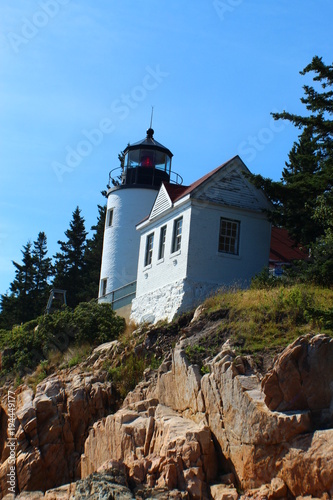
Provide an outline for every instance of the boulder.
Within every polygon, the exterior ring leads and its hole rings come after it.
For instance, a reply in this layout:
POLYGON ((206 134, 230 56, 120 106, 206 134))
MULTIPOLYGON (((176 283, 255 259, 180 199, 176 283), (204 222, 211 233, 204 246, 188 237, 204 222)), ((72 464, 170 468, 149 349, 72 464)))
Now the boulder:
MULTIPOLYGON (((26 386, 20 386, 16 392, 16 432, 15 436, 17 440, 16 453, 16 471, 18 488, 19 492, 38 490, 45 491, 59 485, 80 479, 80 456, 83 451, 84 442, 90 425, 112 411, 114 407, 114 397, 111 383, 104 380, 102 376, 79 372, 74 370, 66 370, 48 377, 36 387, 36 393, 26 386)), ((0 448, 2 452, 0 471, 0 487, 2 492, 7 493, 7 481, 6 476, 9 465, 8 447, 4 445, 8 436, 4 435, 0 448)), ((3 402, 3 411, 7 402, 3 402)))
POLYGON ((265 397, 265 403, 271 410, 282 411, 293 411, 310 410, 315 428, 333 427, 333 339, 323 335, 312 336, 304 336, 299 338, 285 349, 277 359, 272 370, 266 374, 262 382, 262 386, 265 397))
MULTIPOLYGON (((244 489, 259 488, 277 477, 284 481, 284 486, 297 495, 313 492, 320 496, 331 489, 330 471, 332 471, 330 437, 330 430, 313 434, 313 419, 314 397, 311 404, 291 411, 272 411, 266 404, 266 395, 262 389, 259 375, 255 373, 246 373, 244 361, 235 355, 229 343, 226 343, 216 357, 209 362, 210 373, 200 377, 195 367, 189 366, 182 343, 175 347, 170 370, 159 374, 155 392, 161 403, 169 405, 175 410, 198 422, 208 425, 222 453, 222 464, 234 473, 238 484, 244 489), (303 479, 302 466, 307 472, 307 484, 303 479), (323 472, 318 473, 321 456, 323 472), (300 445, 305 441, 309 443, 308 447, 300 445)), ((332 341, 327 337, 320 336, 310 341, 308 352, 309 373, 318 369, 320 360, 326 350, 330 351, 332 341)), ((300 344, 305 351, 304 342, 302 338, 285 352, 283 357, 285 365, 293 365, 287 354, 293 359, 295 354, 294 348, 300 344)), ((307 400, 311 401, 308 391, 304 387, 303 391, 307 396, 307 400)), ((326 405, 330 399, 326 394, 324 400, 326 405)), ((324 363, 329 374, 331 369, 324 363)), ((325 384, 327 391, 332 390, 325 384)), ((305 380, 305 375, 300 379, 305 380)))
POLYGON ((184 490, 189 492, 191 498, 202 498, 202 492, 206 482, 210 481, 215 476, 217 469, 217 461, 213 443, 209 429, 190 420, 182 417, 170 408, 160 404, 155 400, 148 400, 124 408, 96 423, 91 430, 85 444, 84 453, 81 460, 81 469, 83 478, 95 471, 105 462, 111 459, 121 461, 126 465, 130 480, 136 483, 143 483, 152 487, 184 490))
POLYGON ((210 490, 210 494, 212 499, 215 500, 238 500, 239 496, 239 495, 236 489, 232 487, 227 487, 226 485, 222 484, 219 484, 215 485, 211 485, 210 490))

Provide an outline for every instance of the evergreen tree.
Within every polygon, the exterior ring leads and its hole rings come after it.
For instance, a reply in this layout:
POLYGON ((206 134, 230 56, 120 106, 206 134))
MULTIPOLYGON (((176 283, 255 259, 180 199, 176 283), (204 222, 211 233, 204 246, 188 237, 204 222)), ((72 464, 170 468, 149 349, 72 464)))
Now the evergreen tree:
POLYGON ((56 288, 67 290, 67 302, 70 307, 75 307, 85 296, 84 290, 86 265, 84 257, 86 246, 86 239, 87 233, 85 229, 85 223, 84 219, 81 215, 81 210, 77 206, 73 213, 69 229, 65 231, 66 241, 59 240, 60 250, 55 256, 55 275, 53 285, 56 288))
POLYGON ((11 328, 14 324, 18 324, 32 319, 43 313, 46 306, 49 289, 48 280, 52 272, 51 259, 46 257, 47 253, 47 239, 44 232, 40 232, 37 239, 32 245, 30 241, 23 247, 22 253, 23 255, 21 265, 13 260, 13 264, 16 268, 14 281, 10 284, 10 294, 1 295, 0 304, 1 309, 0 318, 0 328, 11 328))
POLYGON ((6 294, 0 296, 0 329, 4 329, 7 330, 12 328, 14 324, 19 323, 17 320, 16 308, 17 302, 17 298, 13 295, 6 294))
POLYGON ((86 287, 85 285, 86 300, 97 298, 98 294, 100 274, 102 254, 105 222, 106 210, 106 206, 102 206, 98 205, 98 217, 96 225, 92 226, 91 229, 94 233, 91 239, 88 239, 84 257, 86 266, 86 287))
POLYGON ((2 295, 1 300, 1 323, 3 328, 11 328, 14 324, 18 324, 32 319, 34 314, 31 306, 32 304, 32 296, 35 272, 33 264, 32 249, 32 243, 30 241, 23 247, 22 254, 22 264, 12 261, 15 268, 15 277, 13 281, 10 285, 10 294, 2 295))
POLYGON ((289 161, 283 171, 281 180, 277 182, 258 176, 251 176, 254 183, 265 191, 274 206, 270 214, 272 222, 287 228, 293 238, 304 245, 309 245, 314 242, 326 232, 322 221, 315 220, 316 201, 319 196, 332 190, 333 172, 333 66, 328 66, 323 63, 322 59, 316 56, 312 61, 300 74, 305 75, 314 71, 313 81, 320 83, 321 89, 316 91, 313 86, 304 85, 305 96, 301 100, 309 112, 305 116, 297 115, 286 112, 272 114, 275 120, 281 119, 288 120, 302 131, 298 142, 294 143, 289 155, 289 161))
POLYGON ((34 308, 36 316, 40 315, 46 307, 48 297, 50 290, 49 279, 51 276, 53 271, 51 262, 51 258, 47 258, 47 238, 44 232, 39 232, 37 239, 33 244, 32 257, 35 270, 33 288, 34 308))

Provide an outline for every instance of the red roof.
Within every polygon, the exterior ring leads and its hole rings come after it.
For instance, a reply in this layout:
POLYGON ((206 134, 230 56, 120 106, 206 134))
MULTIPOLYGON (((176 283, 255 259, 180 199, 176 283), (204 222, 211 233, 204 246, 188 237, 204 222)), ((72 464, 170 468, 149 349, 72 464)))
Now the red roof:
MULTIPOLYGON (((168 183, 164 182, 163 184, 170 198, 172 203, 176 202, 185 196, 191 193, 198 187, 213 176, 216 173, 220 170, 225 167, 236 158, 239 156, 236 156, 219 166, 196 181, 190 185, 186 186, 168 183)), ((149 219, 149 215, 148 215, 137 224, 140 224, 149 219)))
POLYGON ((282 228, 272 227, 271 238, 271 243, 269 260, 272 262, 288 263, 294 260, 305 260, 309 255, 298 245, 291 239, 287 230, 282 228))
POLYGON ((176 184, 164 183, 164 186, 172 202, 182 196, 184 192, 188 189, 188 186, 178 185, 176 184))

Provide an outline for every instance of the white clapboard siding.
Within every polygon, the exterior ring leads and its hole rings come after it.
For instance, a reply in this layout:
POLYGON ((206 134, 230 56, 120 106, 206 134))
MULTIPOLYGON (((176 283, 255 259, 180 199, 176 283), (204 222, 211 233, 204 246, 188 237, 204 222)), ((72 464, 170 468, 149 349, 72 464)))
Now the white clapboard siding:
POLYGON ((168 194, 164 186, 165 185, 162 185, 154 204, 149 217, 149 220, 151 220, 158 216, 173 205, 168 194))
POLYGON ((243 176, 240 171, 234 170, 227 175, 201 188, 195 197, 199 199, 234 207, 253 210, 261 210, 267 207, 267 203, 261 195, 260 191, 250 184, 243 176))

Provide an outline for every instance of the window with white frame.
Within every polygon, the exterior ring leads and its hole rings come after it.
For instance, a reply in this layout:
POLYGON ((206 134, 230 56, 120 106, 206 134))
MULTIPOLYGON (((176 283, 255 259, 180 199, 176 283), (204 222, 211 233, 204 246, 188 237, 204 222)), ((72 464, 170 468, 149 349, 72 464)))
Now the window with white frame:
POLYGON ((173 233, 172 248, 172 253, 177 251, 180 250, 181 246, 182 232, 183 218, 181 217, 174 221, 173 233))
POLYGON ((159 248, 158 259, 163 259, 164 257, 165 250, 166 236, 167 227, 166 225, 162 227, 161 227, 160 231, 159 248))
POLYGON ((235 255, 239 255, 239 241, 240 225, 240 221, 224 218, 221 217, 220 221, 219 242, 218 251, 221 252, 235 255))
POLYGON ((107 210, 106 221, 106 225, 107 227, 111 227, 113 222, 113 208, 107 210))
POLYGON ((107 292, 107 279, 102 279, 101 282, 101 296, 105 296, 107 292))
POLYGON ((146 247, 144 265, 146 266, 150 265, 152 262, 153 249, 154 237, 154 233, 150 233, 146 238, 146 247))

